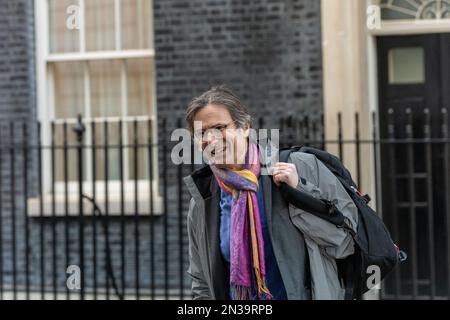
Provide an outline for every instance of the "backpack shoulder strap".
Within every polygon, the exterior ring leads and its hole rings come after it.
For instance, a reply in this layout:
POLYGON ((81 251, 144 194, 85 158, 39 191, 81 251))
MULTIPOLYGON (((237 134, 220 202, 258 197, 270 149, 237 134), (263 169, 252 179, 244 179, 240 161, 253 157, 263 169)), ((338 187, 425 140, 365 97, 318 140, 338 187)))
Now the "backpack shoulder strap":
POLYGON ((300 152, 302 148, 301 146, 292 146, 294 147, 284 148, 279 150, 279 158, 280 162, 282 162, 287 163, 292 152, 300 152))
MULTIPOLYGON (((305 192, 301 191, 282 182, 279 189, 284 199, 296 207, 314 215, 335 225, 341 227, 345 227, 345 220, 343 214, 338 210, 333 202, 323 199, 318 199, 305 192)), ((289 157, 292 152, 301 151, 301 147, 292 147, 294 148, 281 149, 280 151, 279 158, 281 162, 288 162, 289 157)))

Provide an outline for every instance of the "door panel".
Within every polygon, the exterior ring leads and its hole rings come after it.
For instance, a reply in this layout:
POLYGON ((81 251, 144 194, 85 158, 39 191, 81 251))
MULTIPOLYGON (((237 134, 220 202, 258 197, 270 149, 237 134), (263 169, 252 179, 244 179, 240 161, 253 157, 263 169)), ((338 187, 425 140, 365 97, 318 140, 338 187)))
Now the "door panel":
POLYGON ((449 80, 450 76, 449 60, 450 56, 450 34, 432 34, 428 35, 379 37, 377 42, 378 48, 380 119, 380 135, 382 139, 397 139, 396 143, 381 143, 382 215, 395 240, 408 254, 408 261, 402 264, 386 279, 384 294, 389 297, 398 297, 425 298, 439 296, 450 297, 450 279, 448 270, 450 246, 447 241, 448 231, 444 187, 444 162, 449 160, 444 158, 444 144, 432 143, 422 143, 425 137, 440 138, 442 133, 442 108, 448 108, 450 100, 449 80), (398 143, 398 139, 421 139, 422 142, 406 143, 398 143), (428 116, 430 126, 426 126, 428 116))
POLYGON ((448 109, 450 106, 450 34, 445 34, 440 36, 441 54, 442 78, 442 84, 441 88, 442 96, 442 106, 448 109))

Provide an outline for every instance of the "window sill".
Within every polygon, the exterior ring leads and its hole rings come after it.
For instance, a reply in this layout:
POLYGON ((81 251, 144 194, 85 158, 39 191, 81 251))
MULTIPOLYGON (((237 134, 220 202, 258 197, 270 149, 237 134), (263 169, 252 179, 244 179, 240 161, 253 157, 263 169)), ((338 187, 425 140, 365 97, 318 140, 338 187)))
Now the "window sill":
MULTIPOLYGON (((41 205, 39 197, 28 198, 28 217, 65 217, 66 215, 70 217, 75 217, 79 216, 79 199, 78 194, 68 194, 67 201, 64 194, 55 194, 54 200, 51 194, 44 194, 42 204, 42 214, 40 209, 41 205), (66 212, 66 203, 67 205, 67 215, 66 212)), ((153 212, 150 214, 150 197, 147 193, 138 195, 137 202, 133 193, 125 195, 123 200, 124 216, 136 216, 136 203, 138 208, 137 212, 138 216, 161 216, 163 213, 163 198, 158 195, 153 195, 153 212)), ((108 197, 108 216, 119 217, 122 215, 122 204, 120 195, 110 194, 108 197)), ((93 203, 87 199, 83 199, 83 215, 88 217, 94 215, 94 210, 93 203)), ((102 216, 106 216, 105 207, 105 196, 96 196, 96 203, 100 210, 102 216)))

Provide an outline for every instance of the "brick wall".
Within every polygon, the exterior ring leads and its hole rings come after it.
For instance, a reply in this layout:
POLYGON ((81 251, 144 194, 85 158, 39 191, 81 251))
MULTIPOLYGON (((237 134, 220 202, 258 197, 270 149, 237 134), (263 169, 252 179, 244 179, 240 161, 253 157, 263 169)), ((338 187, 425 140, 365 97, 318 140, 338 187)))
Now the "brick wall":
POLYGON ((158 114, 163 117, 183 115, 183 111, 192 97, 205 91, 210 85, 224 83, 233 87, 247 105, 254 116, 278 117, 282 113, 286 115, 317 115, 322 112, 322 77, 320 15, 320 1, 312 0, 261 0, 257 1, 245 0, 178 0, 174 1, 154 0, 154 18, 157 78, 157 96, 158 114))
MULTIPOLYGON (((322 94, 322 68, 320 14, 320 1, 312 0, 212 0, 208 1, 196 0, 154 0, 154 20, 156 59, 157 109, 159 120, 159 138, 161 143, 170 139, 169 133, 176 125, 177 118, 182 118, 187 105, 191 99, 207 90, 211 85, 225 84, 234 89, 248 107, 254 118, 264 117, 267 128, 275 127, 279 129, 278 117, 291 115, 301 119, 306 115, 312 120, 319 119, 323 111, 322 94), (163 131, 161 123, 163 118, 167 118, 167 132, 163 131)), ((169 180, 176 176, 172 167, 168 172, 169 180)))
POLYGON ((26 0, 10 1, 2 1, 0 5, 0 120, 11 119, 15 120, 32 118, 35 114, 35 98, 34 63, 34 33, 32 1, 26 0))

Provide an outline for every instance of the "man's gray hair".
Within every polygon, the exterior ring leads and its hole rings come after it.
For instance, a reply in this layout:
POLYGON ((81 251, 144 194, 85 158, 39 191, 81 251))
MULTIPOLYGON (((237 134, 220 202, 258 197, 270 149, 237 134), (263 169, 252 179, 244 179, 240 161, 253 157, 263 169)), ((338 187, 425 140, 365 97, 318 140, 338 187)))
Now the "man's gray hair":
POLYGON ((213 87, 211 89, 199 96, 194 98, 189 104, 186 113, 185 117, 188 128, 191 133, 193 134, 194 118, 198 111, 210 104, 215 105, 220 105, 226 107, 235 123, 237 128, 243 128, 247 125, 251 125, 251 117, 246 108, 240 100, 228 87, 222 85, 213 87))

